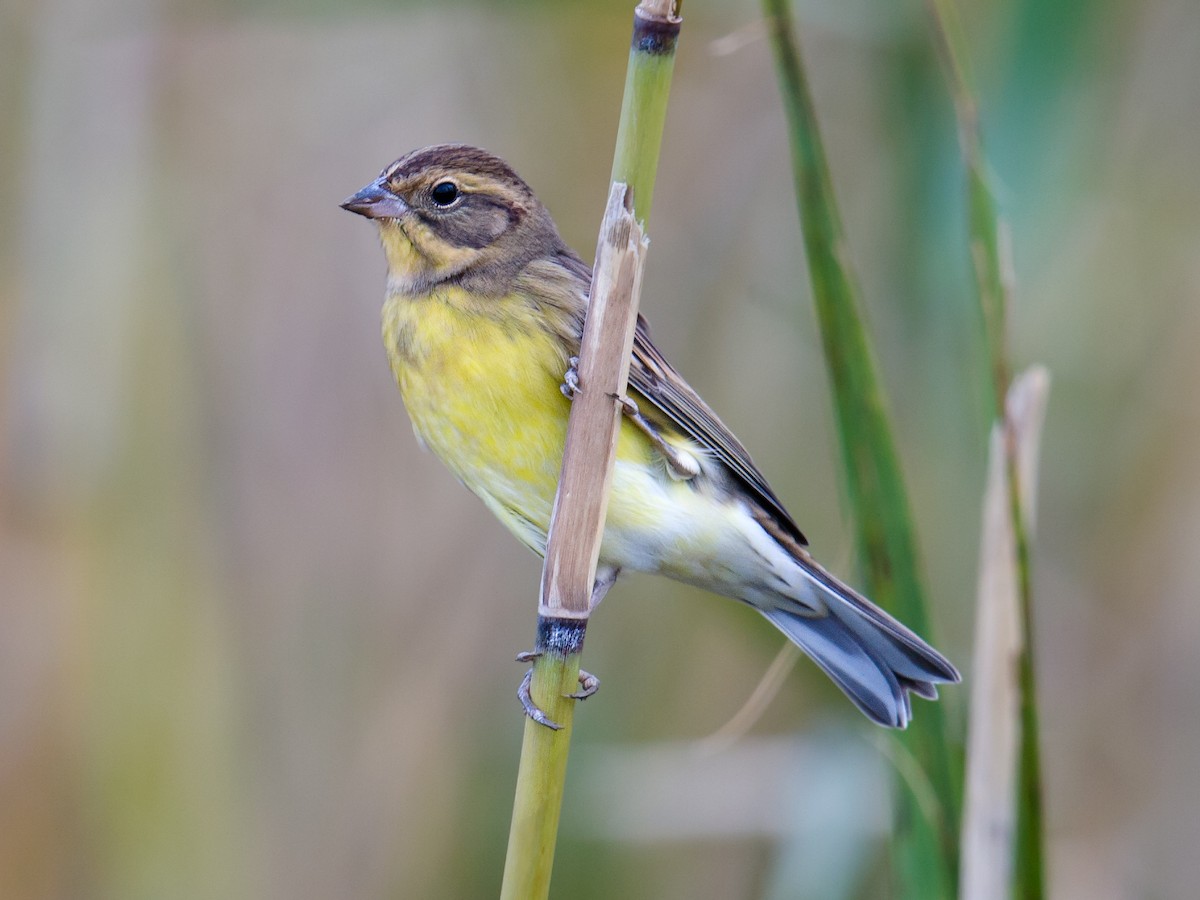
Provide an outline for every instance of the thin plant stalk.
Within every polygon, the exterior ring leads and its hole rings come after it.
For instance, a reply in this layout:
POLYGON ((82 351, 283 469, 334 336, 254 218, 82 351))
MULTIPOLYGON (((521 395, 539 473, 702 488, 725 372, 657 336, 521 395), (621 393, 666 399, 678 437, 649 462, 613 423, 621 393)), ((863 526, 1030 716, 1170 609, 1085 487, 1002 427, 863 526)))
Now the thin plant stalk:
MULTIPOLYGON (((1021 689, 1017 667, 1021 646, 1018 559, 1015 545, 1004 430, 998 421, 992 428, 982 530, 975 647, 971 684, 971 697, 960 876, 961 900, 1007 900, 1012 896, 1014 831, 1021 689)), ((1045 369, 1035 366, 1015 378, 1006 400, 1006 416, 1017 442, 1023 509, 1029 518, 1022 526, 1032 534, 1039 443, 1050 379, 1045 369)))
POLYGON ((501 896, 502 900, 542 900, 548 896, 563 793, 584 636, 591 607, 621 414, 616 398, 625 393, 647 243, 642 226, 649 214, 680 23, 671 0, 648 0, 635 10, 633 36, 613 169, 613 183, 600 233, 578 368, 580 388, 573 401, 564 448, 563 465, 551 520, 538 609, 538 628, 530 696, 554 727, 526 719, 501 896))
POLYGON ((548 718, 560 726, 556 731, 531 721, 526 720, 501 893, 502 900, 548 897, 560 815, 575 701, 569 695, 577 690, 581 653, 564 648, 561 652, 544 652, 534 662, 530 696, 548 718))
MULTIPOLYGON (((859 556, 865 566, 870 595, 925 636, 930 634, 915 535, 897 454, 845 249, 846 244, 813 106, 794 33, 788 0, 763 0, 788 120, 792 163, 808 267, 832 386, 843 460, 845 486, 856 523, 859 556)), ((941 705, 924 705, 902 740, 919 765, 936 799, 931 815, 907 787, 898 791, 897 834, 893 854, 901 895, 926 898, 952 897, 956 880, 959 802, 961 794, 961 755, 947 740, 947 726, 941 705)))
POLYGON ((1020 746, 1017 760, 1014 887, 1017 896, 1031 900, 1045 897, 1044 824, 1032 599, 1031 554, 1026 493, 1022 483, 1017 428, 1008 412, 1007 398, 1011 387, 1011 370, 1007 348, 1007 321, 1013 282, 1005 224, 999 214, 982 143, 978 109, 970 79, 961 28, 954 0, 929 0, 935 35, 944 61, 957 118, 960 144, 966 169, 970 250, 977 283, 983 338, 987 350, 994 421, 1001 425, 1015 559, 1021 643, 1017 666, 1020 695, 1020 746))
POLYGON ((611 181, 629 185, 635 218, 643 228, 649 219, 667 106, 673 74, 676 47, 681 25, 676 3, 671 0, 648 0, 636 8, 634 28, 615 149, 611 181))

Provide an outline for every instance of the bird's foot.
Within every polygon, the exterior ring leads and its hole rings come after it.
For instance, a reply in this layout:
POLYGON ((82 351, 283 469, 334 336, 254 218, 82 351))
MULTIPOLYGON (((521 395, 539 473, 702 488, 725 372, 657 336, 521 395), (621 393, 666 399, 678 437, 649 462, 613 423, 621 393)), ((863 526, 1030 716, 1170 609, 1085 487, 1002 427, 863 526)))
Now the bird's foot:
MULTIPOLYGON (((559 730, 563 727, 549 718, 533 700, 530 692, 533 672, 531 667, 525 674, 518 689, 517 694, 526 715, 539 724, 554 730, 559 730)), ((581 669, 578 676, 580 690, 564 696, 574 699, 583 700, 598 692, 600 682, 597 677, 581 669)), ((541 656, 541 651, 527 651, 516 654, 516 662, 530 662, 541 656)))
POLYGON ((561 392, 569 399, 573 399, 580 389, 580 384, 578 370, 580 360, 578 356, 571 356, 568 361, 568 368, 565 373, 563 382, 560 386, 561 392))
POLYGON ((598 692, 600 684, 598 677, 581 669, 578 678, 580 686, 580 690, 565 696, 579 700, 584 700, 598 692))

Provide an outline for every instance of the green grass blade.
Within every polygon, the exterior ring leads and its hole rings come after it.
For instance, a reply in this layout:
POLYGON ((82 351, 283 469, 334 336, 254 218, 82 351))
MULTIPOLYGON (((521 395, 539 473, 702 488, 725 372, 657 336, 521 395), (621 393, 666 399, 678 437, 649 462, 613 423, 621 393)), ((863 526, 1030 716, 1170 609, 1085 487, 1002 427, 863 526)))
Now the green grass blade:
MULTIPOLYGON (((807 260, 833 392, 848 496, 856 520, 859 552, 866 569, 869 591, 875 600, 926 636, 930 636, 914 531, 895 446, 885 411, 877 373, 859 310, 857 291, 846 259, 845 240, 832 189, 828 167, 793 31, 790 8, 786 0, 764 0, 789 126, 793 170, 807 260)), ((945 717, 939 705, 923 705, 897 751, 914 757, 936 800, 932 810, 907 789, 900 793, 895 861, 903 896, 930 898, 954 896, 962 760, 947 742, 945 717)))
POLYGON ((931 0, 931 10, 952 96, 958 127, 960 145, 966 171, 968 227, 971 260, 976 277, 982 332, 989 364, 992 421, 998 419, 1003 409, 1010 378, 1007 348, 1007 309, 1009 293, 1002 239, 1003 232, 985 158, 982 151, 978 109, 963 48, 961 29, 952 0, 931 0))
POLYGON ((1031 571, 1031 550, 1020 473, 1017 463, 1017 443, 1005 408, 1012 373, 1007 350, 1007 317, 1011 287, 1004 229, 983 150, 977 103, 970 82, 960 24, 953 0, 931 0, 931 11, 952 94, 966 172, 970 250, 977 283, 981 325, 990 375, 993 419, 1002 423, 1017 573, 1022 640, 1018 664, 1021 731, 1018 761, 1014 888, 1016 896, 1037 900, 1045 896, 1043 804, 1036 675, 1035 671, 1031 571))

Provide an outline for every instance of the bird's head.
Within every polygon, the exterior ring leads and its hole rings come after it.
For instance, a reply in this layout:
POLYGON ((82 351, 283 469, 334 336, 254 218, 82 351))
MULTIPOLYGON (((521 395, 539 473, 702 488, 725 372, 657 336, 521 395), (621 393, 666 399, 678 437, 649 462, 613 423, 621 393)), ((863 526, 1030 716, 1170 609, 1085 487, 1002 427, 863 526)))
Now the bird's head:
POLYGON ((528 186, 503 160, 479 148, 447 143, 413 151, 387 167, 378 178, 342 203, 344 209, 376 220, 389 266, 389 276, 393 289, 406 293, 421 293, 442 282, 466 278, 493 280, 513 276, 530 261, 562 246, 551 218, 528 186))

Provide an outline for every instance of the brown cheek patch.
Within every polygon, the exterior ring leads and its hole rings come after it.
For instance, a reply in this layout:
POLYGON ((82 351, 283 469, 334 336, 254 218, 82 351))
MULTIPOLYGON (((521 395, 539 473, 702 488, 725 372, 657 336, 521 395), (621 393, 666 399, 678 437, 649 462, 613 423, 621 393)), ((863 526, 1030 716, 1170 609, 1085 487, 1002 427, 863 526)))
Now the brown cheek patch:
POLYGON ((447 214, 439 215, 423 213, 421 217, 425 225, 441 240, 454 247, 461 248, 481 249, 488 246, 507 230, 514 223, 509 209, 490 198, 477 195, 468 197, 461 207, 447 214))

